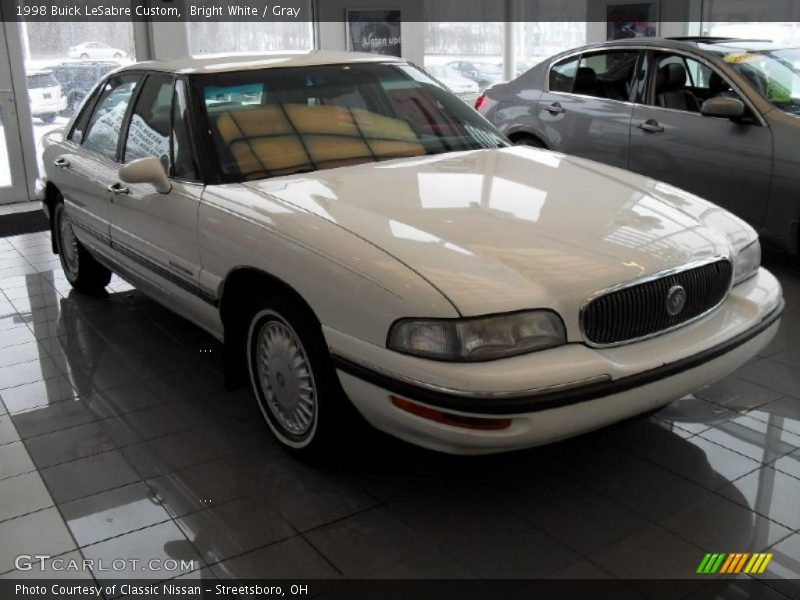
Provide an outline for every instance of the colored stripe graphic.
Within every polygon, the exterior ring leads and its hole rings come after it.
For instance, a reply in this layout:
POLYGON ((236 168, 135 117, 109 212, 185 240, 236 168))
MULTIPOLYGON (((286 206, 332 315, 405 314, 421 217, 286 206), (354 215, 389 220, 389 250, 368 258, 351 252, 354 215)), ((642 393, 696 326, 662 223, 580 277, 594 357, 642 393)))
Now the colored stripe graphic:
POLYGON ((751 574, 761 574, 765 572, 767 567, 773 556, 773 553, 706 553, 696 571, 699 574, 738 574, 742 573, 751 574))

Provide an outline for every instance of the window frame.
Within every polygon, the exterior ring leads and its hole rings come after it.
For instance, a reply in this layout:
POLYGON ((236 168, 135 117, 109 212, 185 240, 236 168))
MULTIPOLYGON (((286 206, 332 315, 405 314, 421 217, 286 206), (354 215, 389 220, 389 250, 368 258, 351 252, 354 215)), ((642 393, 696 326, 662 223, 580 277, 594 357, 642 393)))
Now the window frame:
MULTIPOLYGON (((172 168, 172 111, 174 100, 175 81, 176 77, 174 73, 155 71, 147 72, 140 86, 140 92, 136 95, 135 100, 132 104, 132 110, 126 116, 121 133, 124 131, 124 140, 122 134, 120 138, 121 145, 118 149, 118 155, 120 164, 126 164, 125 159, 125 153, 130 127, 130 123, 141 96, 142 92, 153 77, 163 77, 169 80, 171 92, 170 101, 170 115, 169 140, 170 172, 172 168)), ((171 174, 167 173, 168 177, 171 174)))
POLYGON ((173 79, 173 92, 170 113, 170 143, 171 171, 168 175, 172 180, 187 183, 205 183, 197 149, 195 133, 193 125, 193 108, 191 104, 191 87, 186 76, 176 75, 173 79), (177 96, 177 89, 179 81, 183 86, 186 105, 187 116, 185 123, 189 140, 189 146, 191 151, 194 164, 196 177, 192 180, 174 175, 175 154, 174 153, 174 138, 175 108, 177 96))

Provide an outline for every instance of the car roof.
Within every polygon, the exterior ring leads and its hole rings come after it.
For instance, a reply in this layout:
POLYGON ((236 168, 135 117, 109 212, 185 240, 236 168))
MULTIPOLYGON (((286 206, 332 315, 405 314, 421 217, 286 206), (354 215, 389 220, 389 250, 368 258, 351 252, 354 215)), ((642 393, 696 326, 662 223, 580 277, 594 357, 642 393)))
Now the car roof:
POLYGON ((628 38, 592 44, 561 53, 559 56, 578 52, 605 48, 610 46, 621 47, 627 46, 660 48, 677 50, 691 48, 701 52, 706 52, 715 48, 735 50, 760 51, 785 48, 790 46, 775 43, 770 40, 760 39, 747 39, 728 37, 700 36, 687 36, 685 37, 650 38, 628 38))
POLYGON ((198 57, 147 61, 136 63, 124 67, 117 72, 133 70, 147 70, 187 74, 214 73, 271 68, 276 68, 376 62, 402 62, 398 58, 386 55, 346 52, 324 51, 305 51, 307 52, 242 54, 217 54, 198 57))

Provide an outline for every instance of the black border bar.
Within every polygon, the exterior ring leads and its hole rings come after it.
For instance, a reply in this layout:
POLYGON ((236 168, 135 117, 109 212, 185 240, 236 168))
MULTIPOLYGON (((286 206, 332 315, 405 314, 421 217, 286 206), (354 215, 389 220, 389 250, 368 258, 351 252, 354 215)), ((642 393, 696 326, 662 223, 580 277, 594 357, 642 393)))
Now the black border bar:
POLYGON ((781 299, 781 304, 754 327, 720 344, 683 359, 632 375, 614 380, 605 380, 581 386, 547 392, 508 397, 479 396, 449 392, 439 391, 381 373, 334 353, 332 357, 336 368, 352 376, 414 401, 420 402, 433 407, 483 415, 508 415, 544 411, 598 399, 656 382, 694 368, 729 353, 762 333, 778 320, 783 312, 784 303, 781 299))

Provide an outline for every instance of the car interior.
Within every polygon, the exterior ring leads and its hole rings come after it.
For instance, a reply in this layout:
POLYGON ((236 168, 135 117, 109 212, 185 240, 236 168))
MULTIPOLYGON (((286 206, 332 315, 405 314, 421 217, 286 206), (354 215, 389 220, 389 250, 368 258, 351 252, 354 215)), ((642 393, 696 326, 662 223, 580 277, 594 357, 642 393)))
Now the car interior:
POLYGON ((655 105, 667 108, 689 112, 700 112, 703 103, 710 98, 725 97, 737 98, 738 96, 724 78, 716 72, 694 60, 676 55, 668 55, 658 60, 657 65, 654 90, 655 105))

